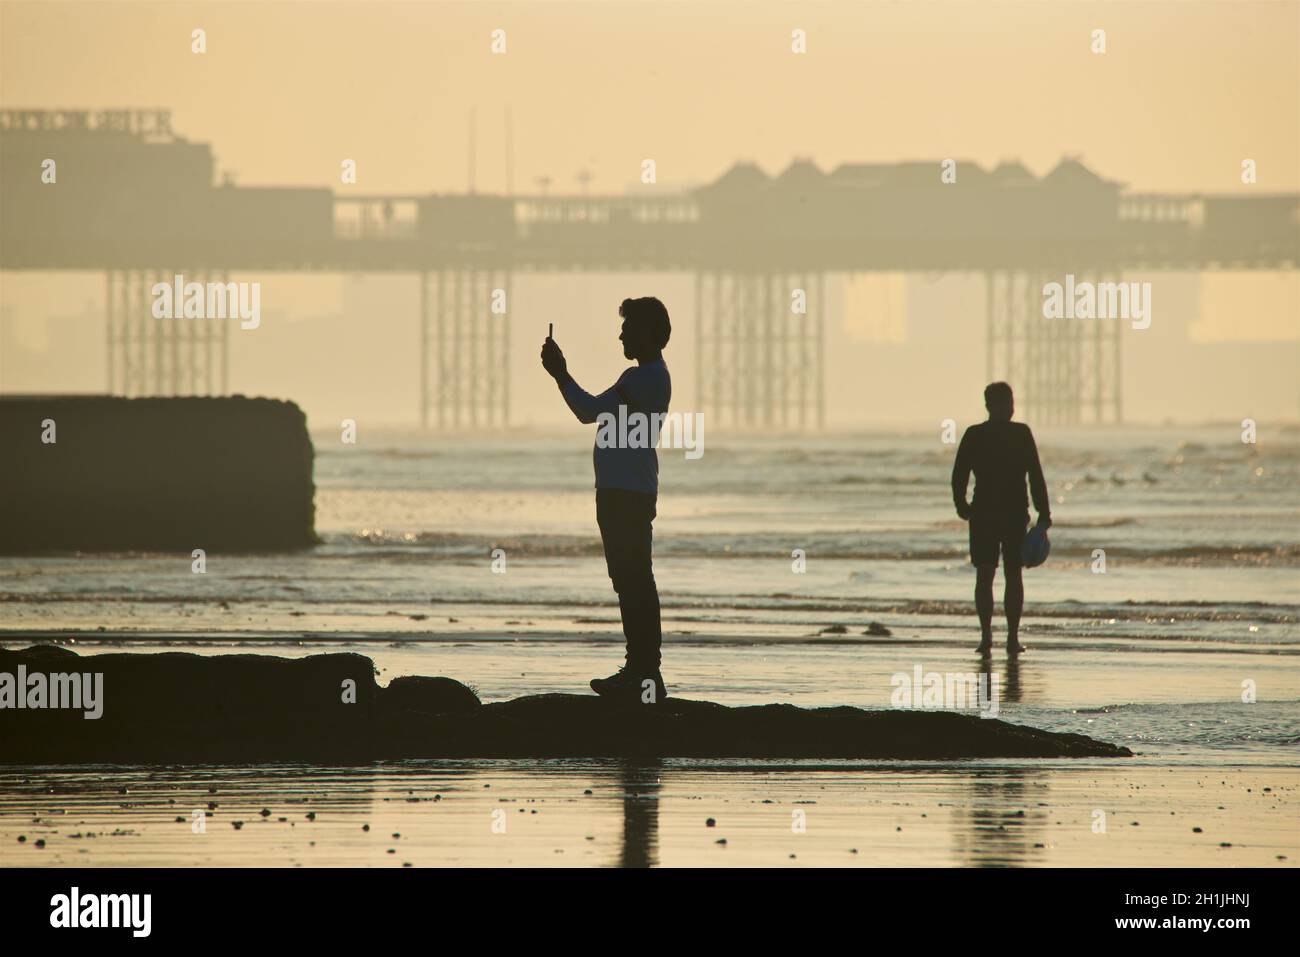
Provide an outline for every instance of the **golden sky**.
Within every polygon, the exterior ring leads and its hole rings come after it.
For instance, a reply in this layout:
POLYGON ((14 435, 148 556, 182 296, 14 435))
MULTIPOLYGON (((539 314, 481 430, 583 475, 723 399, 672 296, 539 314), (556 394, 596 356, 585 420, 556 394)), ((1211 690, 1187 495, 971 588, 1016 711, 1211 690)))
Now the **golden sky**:
POLYGON ((242 183, 335 183, 341 158, 357 159, 362 189, 380 191, 454 190, 466 186, 469 112, 477 110, 479 190, 500 190, 504 184, 504 110, 514 112, 516 188, 531 189, 537 176, 550 176, 556 190, 576 190, 575 173, 589 168, 594 190, 619 191, 636 180, 642 159, 655 158, 661 184, 711 180, 738 158, 753 159, 772 172, 803 155, 830 169, 843 161, 954 157, 986 163, 1017 157, 1041 174, 1066 153, 1080 156, 1104 175, 1143 189, 1236 191, 1243 157, 1257 160, 1262 191, 1300 187, 1300 5, 1294 2, 927 2, 920 0, 839 3, 675 2, 671 0, 507 3, 398 2, 4 2, 0 4, 0 100, 6 106, 169 106, 180 133, 215 145, 221 168, 236 171, 242 183), (206 30, 207 53, 191 53, 191 30, 206 30), (793 29, 807 31, 807 54, 791 53, 793 29), (1106 30, 1106 53, 1091 53, 1093 29, 1106 30), (492 30, 505 30, 506 53, 491 53, 492 30))
MULTIPOLYGON (((670 0, 504 3, 408 2, 0 2, 0 107, 170 108, 177 133, 214 146, 218 167, 242 184, 320 185, 366 193, 462 191, 467 185, 470 114, 477 118, 476 186, 487 193, 505 188, 505 112, 513 114, 514 187, 528 193, 546 176, 553 192, 577 192, 579 170, 589 170, 593 192, 621 192, 637 183, 643 159, 654 159, 663 190, 711 181, 741 158, 778 173, 795 157, 809 157, 827 172, 843 162, 956 158, 986 165, 1016 158, 1041 175, 1068 154, 1137 191, 1266 192, 1300 190, 1300 2, 985 2, 674 2, 670 0), (357 160, 358 185, 339 186, 343 159, 357 160), (1258 184, 1239 182, 1244 158, 1257 162, 1258 184), (795 29, 807 31, 807 54, 790 51, 795 29), (195 28, 206 31, 207 53, 190 51, 195 28), (493 30, 505 30, 506 53, 492 53, 493 30), (1105 30, 1106 53, 1091 52, 1096 29, 1105 30)), ((265 277, 272 328, 236 348, 237 387, 260 393, 328 396, 335 378, 358 363, 356 342, 334 349, 313 316, 356 329, 350 316, 384 311, 387 322, 365 326, 375 367, 409 361, 415 326, 415 279, 265 277), (318 368, 286 371, 306 340, 318 348, 318 368)), ((1163 336, 1147 367, 1125 367, 1150 388, 1148 416, 1203 415, 1220 404, 1169 350, 1190 343, 1289 341, 1300 339, 1300 279, 1294 273, 1166 276, 1160 289, 1163 336)), ((848 283, 833 324, 829 390, 844 408, 874 415, 872 403, 853 391, 883 342, 906 350, 888 361, 902 376, 920 375, 935 359, 924 336, 962 327, 954 355, 981 349, 983 296, 976 285, 941 283, 923 297, 896 277, 848 283)), ((677 317, 691 300, 689 277, 538 277, 516 283, 516 301, 532 307, 515 332, 519 407, 550 408, 547 382, 535 376, 534 329, 553 319, 593 378, 616 375, 621 361, 604 329, 623 295, 661 294, 677 317)), ((41 350, 49 317, 93 315, 103 294, 103 276, 7 275, 2 296, 18 340, 41 350)), ((61 346, 22 368, 6 365, 0 388, 103 388, 103 356, 90 351, 75 359, 61 346)), ((414 386, 404 372, 387 376, 405 391, 375 398, 375 416, 409 417, 414 386)), ((692 378, 691 334, 687 325, 672 349, 684 392, 692 378)), ((1294 385, 1267 399, 1282 415, 1300 412, 1294 385)), ((955 388, 975 395, 983 360, 955 388)), ((1148 399, 1130 391, 1136 417, 1148 399)), ((361 369, 358 389, 375 375, 361 369)))

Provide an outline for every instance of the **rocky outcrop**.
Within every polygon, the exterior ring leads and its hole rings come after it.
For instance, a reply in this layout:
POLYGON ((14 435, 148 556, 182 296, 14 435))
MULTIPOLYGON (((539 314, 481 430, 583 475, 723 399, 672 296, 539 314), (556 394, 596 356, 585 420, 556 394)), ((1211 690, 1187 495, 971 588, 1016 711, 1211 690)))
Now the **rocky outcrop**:
POLYGON ((371 659, 355 654, 324 654, 295 659, 259 655, 129 654, 80 655, 62 648, 40 646, 20 651, 0 651, 0 764, 98 763, 178 763, 294 761, 328 763, 409 758, 657 757, 925 759, 1129 756, 1130 750, 1080 735, 1050 732, 970 715, 933 711, 872 711, 849 707, 805 709, 786 704, 738 707, 674 698, 653 706, 614 703, 591 695, 547 694, 482 705, 473 690, 447 677, 402 677, 381 688, 371 659), (83 686, 98 687, 99 718, 85 718, 90 708, 13 708, 19 683, 30 689, 35 675, 46 675, 48 705, 56 674, 80 674, 83 686))

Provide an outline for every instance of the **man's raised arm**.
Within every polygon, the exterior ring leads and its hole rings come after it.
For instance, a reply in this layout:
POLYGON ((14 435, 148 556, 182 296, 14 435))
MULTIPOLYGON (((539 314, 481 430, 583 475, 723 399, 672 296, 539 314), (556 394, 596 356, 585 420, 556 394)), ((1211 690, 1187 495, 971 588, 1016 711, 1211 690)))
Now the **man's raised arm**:
POLYGON ((623 386, 623 377, 611 387, 598 395, 593 396, 581 388, 568 372, 566 360, 559 346, 548 336, 543 345, 541 355, 543 367, 554 379, 566 403, 579 421, 585 424, 593 424, 602 413, 617 415, 619 406, 632 404, 623 386))
POLYGON ((566 403, 579 421, 585 424, 594 423, 602 413, 617 415, 619 406, 627 404, 618 383, 603 392, 594 396, 582 389, 567 372, 564 376, 556 380, 566 403))

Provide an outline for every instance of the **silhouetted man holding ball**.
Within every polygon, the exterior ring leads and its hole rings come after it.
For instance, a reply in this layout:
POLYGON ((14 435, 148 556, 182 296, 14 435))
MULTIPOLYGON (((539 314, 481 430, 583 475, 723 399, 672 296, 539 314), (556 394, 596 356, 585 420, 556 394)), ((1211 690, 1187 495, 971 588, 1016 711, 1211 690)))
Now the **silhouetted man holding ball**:
POLYGON ((1011 421, 1014 410, 1013 390, 1006 382, 993 382, 983 391, 989 420, 966 429, 961 440, 952 471, 952 492, 958 515, 969 523, 970 562, 976 567, 975 601, 982 635, 977 651, 984 655, 992 650, 993 583, 1000 553, 1005 577, 1004 608, 1008 626, 1007 652, 1015 655, 1024 650, 1017 636, 1023 605, 1022 551, 1029 521, 1026 477, 1040 527, 1050 527, 1051 521, 1047 489, 1034 438, 1028 425, 1011 421), (967 485, 972 471, 976 477, 972 502, 966 503, 967 485))

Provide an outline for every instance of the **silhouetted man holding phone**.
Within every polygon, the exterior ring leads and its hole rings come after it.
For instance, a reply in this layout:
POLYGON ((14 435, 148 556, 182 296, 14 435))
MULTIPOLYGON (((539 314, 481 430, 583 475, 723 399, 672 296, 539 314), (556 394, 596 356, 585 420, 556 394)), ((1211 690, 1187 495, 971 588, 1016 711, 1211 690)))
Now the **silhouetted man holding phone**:
POLYGON ((992 649, 993 584, 1000 552, 1005 576, 1004 607, 1008 627, 1007 652, 1013 655, 1024 650, 1017 637, 1023 607, 1022 550, 1029 521, 1026 477, 1040 526, 1050 528, 1051 520, 1047 488, 1033 435, 1028 425, 1011 421, 1014 409, 1013 391, 1006 382, 993 382, 983 391, 989 420, 966 429, 961 440, 952 471, 952 492, 958 515, 969 523, 970 558, 977 571, 975 599, 982 635, 977 651, 985 655, 992 649), (972 502, 966 503, 967 485, 972 471, 976 477, 972 502))
POLYGON ((656 297, 623 300, 618 313, 623 319, 621 335, 624 356, 639 363, 625 370, 614 385, 595 397, 582 389, 569 374, 563 352, 548 334, 541 351, 542 366, 557 382, 565 401, 581 423, 590 424, 602 420, 593 453, 596 493, 596 513, 609 575, 618 596, 626 647, 626 662, 614 676, 593 679, 589 684, 599 695, 656 704, 667 697, 660 671, 662 637, 659 599, 652 569, 652 523, 657 511, 658 461, 653 439, 658 428, 618 436, 611 442, 611 422, 622 427, 635 412, 646 418, 666 414, 671 394, 670 375, 661 353, 671 334, 668 312, 656 297))

